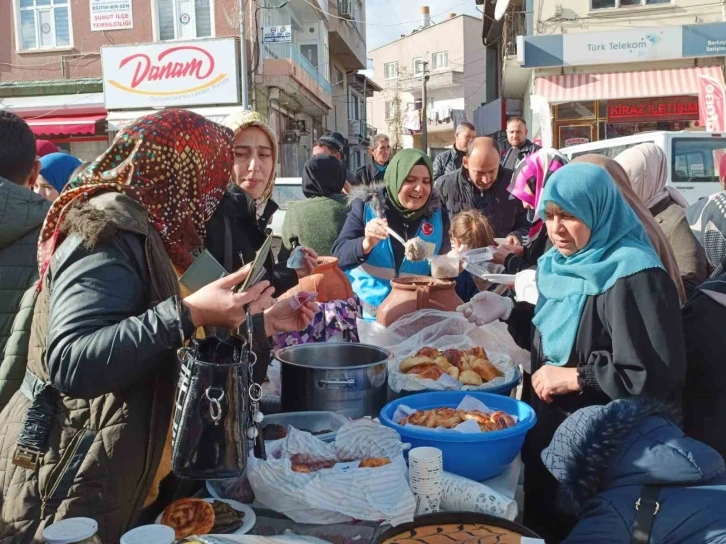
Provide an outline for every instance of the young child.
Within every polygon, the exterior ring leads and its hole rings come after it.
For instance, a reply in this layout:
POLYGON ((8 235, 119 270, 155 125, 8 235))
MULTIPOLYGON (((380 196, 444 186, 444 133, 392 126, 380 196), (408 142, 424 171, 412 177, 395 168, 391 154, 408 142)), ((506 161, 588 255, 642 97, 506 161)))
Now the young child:
MULTIPOLYGON (((493 231, 485 215, 477 210, 468 210, 458 214, 451 220, 450 233, 452 252, 460 253, 469 250, 487 247, 495 245, 493 231)), ((462 270, 456 280, 456 293, 466 304, 477 292, 498 289, 499 287, 506 288, 474 277, 469 272, 462 270)))

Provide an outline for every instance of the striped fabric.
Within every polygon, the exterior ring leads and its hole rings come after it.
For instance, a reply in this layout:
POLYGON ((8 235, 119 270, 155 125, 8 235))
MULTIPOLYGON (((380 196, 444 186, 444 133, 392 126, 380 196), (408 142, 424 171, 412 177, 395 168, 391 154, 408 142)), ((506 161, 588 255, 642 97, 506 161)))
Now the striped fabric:
POLYGON ((673 69, 607 73, 586 73, 546 76, 536 78, 534 94, 544 96, 550 104, 578 101, 656 97, 698 94, 698 75, 709 75, 723 82, 723 74, 720 66, 699 66, 673 69))

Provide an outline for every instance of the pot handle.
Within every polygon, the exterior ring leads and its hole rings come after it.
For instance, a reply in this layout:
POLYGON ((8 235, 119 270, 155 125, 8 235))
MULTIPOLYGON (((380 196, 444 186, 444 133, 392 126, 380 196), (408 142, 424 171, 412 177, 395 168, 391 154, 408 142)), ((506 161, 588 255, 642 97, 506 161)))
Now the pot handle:
POLYGON ((355 378, 348 378, 346 379, 333 379, 329 380, 325 379, 318 380, 318 387, 326 389, 344 389, 356 387, 357 381, 355 378))
POLYGON ((422 286, 416 290, 417 296, 417 308, 421 309, 429 307, 430 291, 428 286, 422 286))

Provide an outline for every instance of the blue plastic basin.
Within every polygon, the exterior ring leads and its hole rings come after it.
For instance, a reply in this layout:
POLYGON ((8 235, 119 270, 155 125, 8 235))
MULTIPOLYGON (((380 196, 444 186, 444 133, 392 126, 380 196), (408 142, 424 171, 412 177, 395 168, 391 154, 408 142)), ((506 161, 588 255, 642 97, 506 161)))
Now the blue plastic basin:
POLYGON ((391 402, 384 406, 379 415, 381 423, 396 430, 401 436, 403 442, 410 443, 412 448, 426 446, 439 448, 443 453, 444 470, 477 481, 487 480, 501 474, 517 456, 521 449, 527 432, 536 422, 536 416, 532 408, 524 402, 497 394, 472 391, 455 391, 451 392, 433 392, 410 395, 391 402), (402 426, 393 421, 393 415, 400 404, 419 410, 447 407, 456 408, 465 395, 475 397, 492 410, 499 410, 518 417, 518 424, 511 428, 492 432, 467 434, 454 431, 445 432, 402 426))

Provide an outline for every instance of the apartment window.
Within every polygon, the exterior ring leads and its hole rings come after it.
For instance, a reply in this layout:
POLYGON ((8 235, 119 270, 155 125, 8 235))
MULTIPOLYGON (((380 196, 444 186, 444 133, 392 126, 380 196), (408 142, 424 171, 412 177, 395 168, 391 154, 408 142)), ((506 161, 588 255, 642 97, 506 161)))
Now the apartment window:
POLYGON ((638 6, 659 5, 672 3, 672 0, 591 0, 591 9, 594 10, 602 9, 623 8, 638 6))
POLYGON ((213 12, 211 4, 213 0, 156 0, 158 9, 159 35, 160 40, 189 39, 212 37, 212 24, 213 12))
POLYGON ((388 120, 392 118, 396 115, 396 110, 395 106, 392 101, 386 101, 385 104, 385 119, 388 120))
POLYGON ((447 68, 449 64, 448 55, 448 50, 443 52, 438 52, 433 54, 432 59, 432 69, 434 70, 447 68))
POLYGON ((422 58, 416 58, 414 59, 413 60, 413 68, 414 76, 418 76, 423 74, 424 68, 423 62, 422 58))
POLYGON ((20 50, 28 50, 67 47, 71 45, 70 18, 70 11, 69 0, 17 0, 17 28, 19 28, 20 50))
POLYGON ((384 64, 384 75, 385 79, 396 79, 399 75, 399 69, 398 62, 390 62, 384 64))

